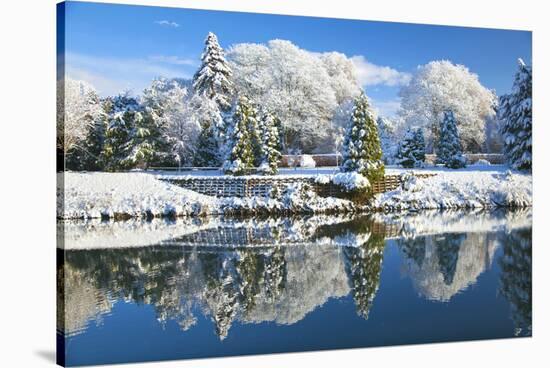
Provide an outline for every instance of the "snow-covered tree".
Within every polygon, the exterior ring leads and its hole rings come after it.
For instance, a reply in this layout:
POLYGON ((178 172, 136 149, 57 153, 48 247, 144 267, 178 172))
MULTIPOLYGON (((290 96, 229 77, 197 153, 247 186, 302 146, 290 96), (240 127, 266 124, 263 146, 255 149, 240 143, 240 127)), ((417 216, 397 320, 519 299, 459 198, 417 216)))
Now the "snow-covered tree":
POLYGON ((159 78, 152 81, 151 86, 144 90, 140 100, 146 112, 151 115, 154 124, 160 134, 159 138, 163 140, 163 145, 166 150, 165 154, 167 159, 174 160, 182 164, 191 163, 190 159, 194 155, 196 143, 201 129, 200 120, 203 111, 197 108, 193 103, 192 96, 189 96, 187 85, 188 81, 177 79, 171 79, 159 78))
POLYGON ((85 140, 90 130, 94 123, 103 113, 102 105, 99 96, 93 87, 89 84, 83 81, 75 80, 68 78, 57 81, 57 148, 66 155, 69 151, 77 146, 85 140))
POLYGON ((216 131, 211 122, 205 122, 198 139, 193 161, 193 166, 200 167, 215 167, 219 165, 220 157, 220 151, 218 146, 218 142, 216 138, 216 131))
POLYGON ((102 107, 102 112, 92 123, 88 128, 86 138, 82 141, 67 154, 66 159, 66 167, 71 170, 79 170, 96 171, 102 169, 100 157, 103 148, 105 137, 105 133, 107 126, 108 117, 103 108, 102 107))
POLYGON ((377 122, 380 141, 383 156, 383 160, 385 164, 393 164, 395 160, 395 155, 396 155, 398 146, 395 137, 395 128, 392 122, 388 119, 384 117, 378 117, 377 122))
POLYGON ((231 68, 225 58, 223 49, 221 47, 215 34, 210 31, 205 40, 205 45, 204 50, 201 56, 201 66, 194 76, 193 81, 193 87, 196 93, 204 96, 216 102, 222 111, 229 111, 231 108, 233 88, 231 68))
POLYGON ((282 131, 284 144, 283 152, 299 149, 303 152, 334 152, 334 147, 329 144, 336 142, 332 137, 339 132, 333 125, 333 120, 338 107, 357 96, 360 90, 355 74, 354 65, 342 54, 333 53, 327 54, 316 54, 299 48, 287 40, 271 40, 267 45, 257 44, 238 44, 232 47, 227 55, 230 61, 236 90, 241 94, 247 95, 250 99, 276 115, 281 120, 283 127, 282 131))
POLYGON ((371 183, 384 177, 384 165, 382 161, 382 151, 378 134, 377 124, 369 105, 367 97, 362 93, 356 98, 353 111, 344 140, 343 147, 343 162, 341 168, 342 172, 357 172, 367 178, 371 183))
POLYGON ((110 171, 133 168, 134 163, 132 155, 133 151, 132 141, 133 137, 136 132, 136 122, 143 118, 140 105, 136 99, 131 97, 127 94, 123 94, 108 99, 106 102, 106 111, 109 117, 105 134, 105 138, 103 150, 101 154, 100 160, 104 169, 110 171))
POLYGON ((280 126, 280 120, 271 113, 267 112, 262 117, 260 123, 261 145, 261 161, 259 167, 261 172, 270 175, 275 175, 277 172, 279 162, 281 158, 280 147, 280 135, 277 127, 280 126))
POLYGON ((439 138, 437 143, 436 152, 437 156, 436 163, 445 165, 446 167, 455 169, 467 166, 466 165, 466 160, 462 153, 461 145, 458 134, 457 126, 453 111, 449 110, 444 113, 444 117, 441 123, 439 131, 439 138))
POLYGON ((425 144, 424 135, 422 129, 420 128, 413 129, 409 128, 402 139, 396 154, 395 162, 400 165, 406 168, 423 167, 425 160, 425 144))
POLYGON ((238 101, 233 118, 233 122, 228 133, 228 138, 227 142, 228 148, 226 159, 223 165, 225 173, 236 175, 241 175, 246 174, 247 169, 252 168, 260 156, 259 152, 260 148, 260 140, 258 128, 257 112, 255 108, 246 97, 241 96, 238 101))
POLYGON ((407 126, 416 126, 424 128, 426 134, 428 150, 430 152, 434 149, 439 135, 439 127, 444 111, 449 109, 453 110, 457 120, 459 135, 464 149, 473 152, 480 152, 485 142, 485 122, 488 117, 495 116, 493 107, 496 97, 494 93, 481 85, 476 74, 472 73, 464 65, 455 65, 448 61, 442 61, 434 61, 419 67, 411 82, 400 90, 401 104, 400 116, 405 120, 407 126))
POLYGON ((511 94, 501 96, 499 106, 498 115, 504 142, 504 153, 508 161, 513 168, 523 170, 531 170, 532 162, 532 72, 531 67, 526 65, 523 60, 519 59, 519 69, 516 74, 511 94))

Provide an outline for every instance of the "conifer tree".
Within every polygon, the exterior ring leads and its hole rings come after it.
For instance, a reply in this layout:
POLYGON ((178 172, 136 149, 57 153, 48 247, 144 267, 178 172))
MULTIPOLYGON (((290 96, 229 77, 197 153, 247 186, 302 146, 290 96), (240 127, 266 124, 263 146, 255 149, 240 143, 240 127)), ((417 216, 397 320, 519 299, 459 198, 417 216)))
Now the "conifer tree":
POLYGON ((437 156, 436 163, 445 165, 445 167, 456 169, 466 166, 466 160, 462 153, 462 150, 458 134, 456 121, 452 111, 449 110, 444 112, 444 117, 441 123, 437 147, 436 152, 437 156))
POLYGON ((196 93, 203 95, 216 102, 222 111, 228 112, 231 108, 231 98, 233 90, 233 85, 231 79, 232 73, 228 63, 225 58, 223 49, 221 47, 215 34, 211 32, 209 32, 205 41, 205 47, 201 57, 201 66, 194 76, 193 81, 193 87, 196 93))
POLYGON ((269 112, 263 115, 260 126, 261 142, 261 161, 259 166, 261 171, 265 174, 271 175, 275 175, 277 172, 279 160, 281 159, 281 154, 279 150, 280 142, 280 134, 277 128, 279 119, 269 112))
POLYGON ((194 158, 193 165, 199 167, 210 167, 216 165, 220 161, 219 157, 220 153, 216 137, 215 129, 210 122, 205 122, 198 139, 196 152, 194 158))
POLYGON ((519 69, 516 74, 511 94, 501 96, 498 112, 498 117, 504 142, 504 153, 508 161, 513 168, 521 170, 531 170, 532 162, 532 72, 531 67, 526 65, 520 58, 518 61, 519 69))
MULTIPOLYGON (((214 102, 217 108, 218 112, 214 121, 202 124, 203 129, 211 129, 213 133, 218 146, 218 150, 221 152, 226 143, 228 132, 228 126, 232 124, 231 119, 232 98, 234 89, 232 81, 232 72, 228 62, 225 58, 223 49, 221 47, 215 34, 210 31, 205 40, 205 45, 204 50, 201 56, 201 65, 199 69, 195 74, 193 78, 193 86, 194 92, 198 95, 203 96, 214 102)), ((210 161, 208 166, 218 165, 220 160, 210 161)), ((208 136, 211 132, 204 132, 203 135, 208 136)))
POLYGON ((413 129, 409 128, 406 133, 401 142, 396 155, 396 163, 406 168, 414 168, 423 167, 425 160, 425 142, 423 132, 421 128, 413 129))
POLYGON ((134 165, 131 159, 132 147, 132 136, 135 130, 136 120, 140 118, 139 106, 136 100, 124 94, 109 99, 106 103, 106 110, 109 116, 107 126, 105 133, 105 139, 102 154, 101 152, 100 160, 105 170, 110 171, 122 170, 131 168, 134 165))
POLYGON ((384 177, 384 165, 382 161, 382 152, 376 123, 373 115, 370 109, 367 98, 363 92, 355 99, 355 101, 352 114, 344 140, 343 147, 343 163, 341 169, 344 172, 357 172, 366 177, 371 183, 384 177))
POLYGON ((259 138, 257 127, 257 116, 255 108, 250 103, 246 97, 241 96, 238 101, 235 111, 231 128, 229 132, 227 141, 228 149, 226 159, 223 166, 225 174, 242 175, 246 174, 247 169, 254 167, 257 157, 259 138))
POLYGON ((384 164, 391 164, 394 162, 396 153, 396 146, 394 137, 395 135, 395 129, 391 124, 389 120, 383 117, 378 117, 377 122, 379 137, 381 145, 383 157, 384 164))

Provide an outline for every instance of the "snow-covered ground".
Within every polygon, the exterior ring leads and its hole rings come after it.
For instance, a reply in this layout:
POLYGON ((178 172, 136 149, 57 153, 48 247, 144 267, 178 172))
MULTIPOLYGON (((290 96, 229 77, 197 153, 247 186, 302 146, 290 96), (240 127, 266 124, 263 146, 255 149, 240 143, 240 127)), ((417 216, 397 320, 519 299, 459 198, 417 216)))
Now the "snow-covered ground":
POLYGON ((532 176, 526 173, 512 172, 505 166, 501 165, 496 166, 471 166, 457 170, 442 168, 432 168, 408 171, 403 169, 391 168, 387 170, 386 174, 429 173, 435 173, 435 176, 421 179, 410 175, 402 187, 376 196, 372 206, 378 209, 395 211, 405 210, 475 208, 514 207, 527 207, 532 206, 532 176))
POLYGON ((198 216, 224 214, 285 213, 316 213, 353 211, 355 207, 353 203, 343 199, 318 197, 314 192, 305 190, 299 183, 290 185, 277 199, 264 197, 242 198, 217 198, 200 194, 160 180, 157 175, 144 172, 118 173, 104 173, 100 172, 88 173, 66 172, 63 177, 58 177, 57 200, 57 217, 65 219, 115 218, 135 218, 168 216, 172 217, 183 216, 198 216))
MULTIPOLYGON (((256 197, 250 198, 217 198, 200 194, 159 179, 177 175, 188 175, 188 173, 148 172, 114 173, 88 173, 66 172, 64 176, 64 190, 58 187, 58 217, 66 219, 77 218, 111 218, 175 216, 197 216, 217 214, 288 213, 317 213, 354 211, 358 209, 348 200, 333 198, 323 198, 310 191, 306 191, 298 184, 293 184, 277 198, 256 197)), ((402 210, 509 207, 527 207, 532 205, 532 175, 509 171, 506 166, 494 165, 490 166, 470 166, 464 169, 454 170, 436 167, 411 170, 388 166, 385 174, 406 175, 410 173, 435 173, 433 177, 422 179, 411 176, 401 188, 376 196, 371 207, 378 210, 402 210)), ((280 176, 295 175, 322 178, 337 172, 335 168, 314 168, 282 171, 280 176)), ((193 172, 208 175, 220 175, 219 171, 193 172)))

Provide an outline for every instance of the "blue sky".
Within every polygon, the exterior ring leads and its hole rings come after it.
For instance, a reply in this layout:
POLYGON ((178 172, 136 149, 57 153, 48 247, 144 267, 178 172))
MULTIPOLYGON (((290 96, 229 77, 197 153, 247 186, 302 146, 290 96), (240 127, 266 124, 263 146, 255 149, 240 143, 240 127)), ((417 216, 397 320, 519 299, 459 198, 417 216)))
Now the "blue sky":
POLYGON ((316 52, 337 51, 355 59, 364 88, 380 112, 391 116, 398 106, 398 91, 418 66, 433 60, 446 59, 465 66, 478 75, 482 84, 500 94, 509 92, 519 57, 531 64, 531 32, 351 20, 168 8, 73 2, 67 2, 65 10, 65 71, 70 77, 89 81, 104 97, 128 88, 137 94, 156 76, 173 77, 191 77, 198 66, 205 36, 210 31, 216 33, 222 46, 226 49, 233 44, 246 42, 265 43, 272 39, 287 39, 303 49, 316 52))

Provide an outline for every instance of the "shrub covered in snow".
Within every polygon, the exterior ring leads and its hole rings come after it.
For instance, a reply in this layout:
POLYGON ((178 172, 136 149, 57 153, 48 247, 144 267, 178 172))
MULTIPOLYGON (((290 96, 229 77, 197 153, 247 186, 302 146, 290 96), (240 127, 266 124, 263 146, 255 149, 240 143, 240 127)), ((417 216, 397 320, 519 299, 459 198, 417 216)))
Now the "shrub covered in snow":
POLYGON ((396 190, 380 194, 375 197, 372 206, 377 209, 389 211, 431 209, 486 208, 507 207, 528 207, 532 205, 532 177, 528 175, 509 172, 487 171, 446 171, 429 178, 415 178, 405 173, 402 186, 396 190))
POLYGON ((370 183, 368 179, 364 176, 356 172, 350 172, 346 173, 338 173, 332 176, 331 179, 332 182, 340 186, 349 192, 357 190, 366 190, 370 187, 370 183))
POLYGON ((487 160, 483 159, 479 159, 474 163, 470 166, 489 166, 492 164, 487 160))
POLYGON ((303 154, 305 155, 301 155, 299 161, 299 166, 302 167, 308 168, 312 168, 316 167, 316 163, 312 156, 311 155, 307 155, 303 154))

